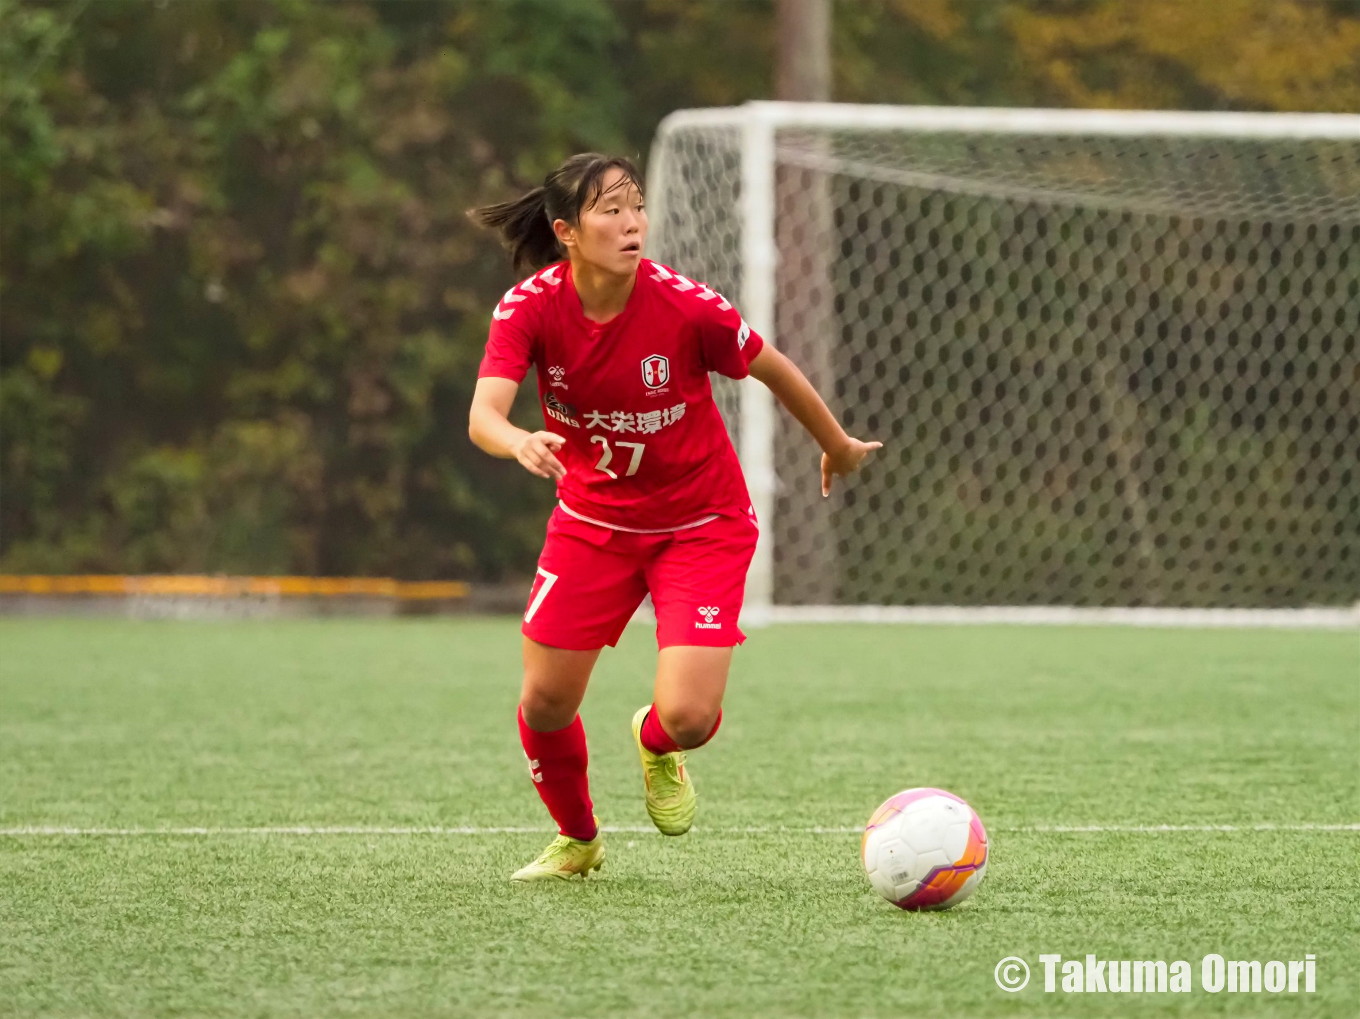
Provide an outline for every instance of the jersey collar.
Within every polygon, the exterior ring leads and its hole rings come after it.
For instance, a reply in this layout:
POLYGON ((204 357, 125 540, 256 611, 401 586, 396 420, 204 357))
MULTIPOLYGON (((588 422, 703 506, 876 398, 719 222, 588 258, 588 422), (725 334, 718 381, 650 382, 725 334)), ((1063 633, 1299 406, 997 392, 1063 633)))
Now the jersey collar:
POLYGON ((606 323, 597 323, 587 318, 584 314, 579 295, 575 288, 571 262, 566 260, 563 279, 569 288, 570 298, 565 302, 568 306, 568 314, 586 333, 593 340, 612 330, 631 317, 639 303, 639 292, 642 287, 642 272, 644 261, 640 259, 634 287, 622 311, 606 323))

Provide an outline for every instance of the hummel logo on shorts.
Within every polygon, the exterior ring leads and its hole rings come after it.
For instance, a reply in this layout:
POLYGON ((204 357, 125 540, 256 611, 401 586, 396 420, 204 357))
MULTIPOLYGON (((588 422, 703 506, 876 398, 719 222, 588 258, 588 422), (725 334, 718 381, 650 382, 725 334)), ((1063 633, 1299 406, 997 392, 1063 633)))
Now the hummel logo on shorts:
POLYGON ((704 629, 720 629, 722 624, 713 622, 714 618, 720 611, 718 607, 706 607, 698 607, 698 612, 704 618, 704 622, 696 622, 694 627, 704 629))

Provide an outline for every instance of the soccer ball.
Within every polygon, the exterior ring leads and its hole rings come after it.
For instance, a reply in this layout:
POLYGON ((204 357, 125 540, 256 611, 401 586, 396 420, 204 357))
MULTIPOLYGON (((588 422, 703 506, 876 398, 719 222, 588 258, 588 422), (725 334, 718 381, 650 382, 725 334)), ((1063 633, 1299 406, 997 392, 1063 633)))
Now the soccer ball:
POLYGON ((960 903, 973 893, 984 876, 988 852, 986 832, 978 816, 965 801, 946 791, 934 788, 912 788, 893 795, 874 812, 866 826, 862 841, 862 861, 873 888, 889 901, 903 910, 942 910, 960 903))

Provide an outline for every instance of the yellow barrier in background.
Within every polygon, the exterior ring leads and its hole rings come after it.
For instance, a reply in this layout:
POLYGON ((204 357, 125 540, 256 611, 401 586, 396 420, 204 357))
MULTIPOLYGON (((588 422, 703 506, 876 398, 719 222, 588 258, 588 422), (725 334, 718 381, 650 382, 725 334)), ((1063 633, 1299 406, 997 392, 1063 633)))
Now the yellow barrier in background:
POLYGON ((471 587, 465 582, 404 582, 386 578, 338 578, 293 576, 259 577, 191 575, 0 575, 0 594, 78 595, 194 596, 223 598, 247 596, 318 597, 381 597, 412 601, 449 600, 467 597, 471 587))

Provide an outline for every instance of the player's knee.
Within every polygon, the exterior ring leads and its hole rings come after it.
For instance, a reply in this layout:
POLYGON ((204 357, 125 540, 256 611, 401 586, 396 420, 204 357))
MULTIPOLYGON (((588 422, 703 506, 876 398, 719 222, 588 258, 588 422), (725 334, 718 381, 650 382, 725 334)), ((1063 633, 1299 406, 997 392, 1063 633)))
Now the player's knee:
POLYGON ((520 709, 526 724, 532 729, 539 732, 554 731, 569 726, 576 714, 577 707, 572 699, 555 695, 550 691, 530 689, 523 692, 520 703, 520 709))
POLYGON ((667 734, 680 746, 687 749, 697 747, 705 743, 711 734, 718 716, 718 710, 695 706, 676 709, 663 713, 660 720, 667 734))

